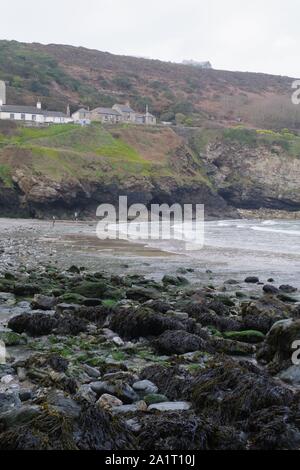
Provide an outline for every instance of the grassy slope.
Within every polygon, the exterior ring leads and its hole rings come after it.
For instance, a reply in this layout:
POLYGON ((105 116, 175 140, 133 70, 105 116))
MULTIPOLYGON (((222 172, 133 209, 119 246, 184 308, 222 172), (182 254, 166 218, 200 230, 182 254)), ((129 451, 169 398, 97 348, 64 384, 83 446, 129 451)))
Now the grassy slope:
POLYGON ((83 128, 73 125, 59 125, 41 129, 18 126, 12 126, 8 123, 1 123, 0 130, 0 178, 6 186, 12 185, 12 175, 16 169, 20 169, 33 175, 46 177, 58 182, 64 179, 74 179, 82 181, 108 181, 112 178, 125 181, 128 176, 152 176, 157 177, 170 176, 181 181, 187 180, 206 181, 204 173, 197 164, 195 156, 190 151, 190 157, 196 166, 194 170, 186 174, 182 171, 178 172, 178 166, 173 164, 174 155, 177 155, 176 165, 181 164, 179 150, 183 148, 187 152, 182 140, 171 129, 163 128, 149 128, 125 125, 105 129, 97 124, 83 128))

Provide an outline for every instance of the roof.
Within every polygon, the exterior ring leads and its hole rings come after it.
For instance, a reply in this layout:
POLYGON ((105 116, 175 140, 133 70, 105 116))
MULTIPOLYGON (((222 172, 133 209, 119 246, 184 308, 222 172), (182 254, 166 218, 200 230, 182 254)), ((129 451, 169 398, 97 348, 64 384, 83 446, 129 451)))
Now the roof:
POLYGON ((67 115, 61 112, 52 111, 48 111, 40 109, 34 106, 30 106, 10 105, 4 105, 0 106, 0 111, 5 112, 14 113, 18 113, 31 114, 47 116, 60 117, 68 117, 67 115))
POLYGON ((121 111, 121 112, 130 113, 135 113, 135 111, 128 105, 117 104, 114 106, 118 107, 121 111))
POLYGON ((90 111, 84 108, 82 108, 78 109, 75 113, 72 114, 80 113, 78 112, 82 113, 84 112, 85 113, 89 113, 90 111))
POLYGON ((110 108, 107 108, 99 107, 95 109, 90 112, 98 114, 112 115, 121 116, 119 112, 114 109, 110 108))

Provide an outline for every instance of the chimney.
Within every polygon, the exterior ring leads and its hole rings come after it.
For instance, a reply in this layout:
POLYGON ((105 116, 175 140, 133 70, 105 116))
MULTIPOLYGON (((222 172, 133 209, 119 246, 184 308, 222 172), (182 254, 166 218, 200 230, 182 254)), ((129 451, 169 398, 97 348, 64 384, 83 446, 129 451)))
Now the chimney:
POLYGON ((0 97, 1 105, 5 105, 6 103, 6 83, 4 81, 0 80, 0 97))
POLYGON ((42 105, 40 101, 38 101, 36 106, 37 108, 37 109, 41 110, 42 109, 42 105))

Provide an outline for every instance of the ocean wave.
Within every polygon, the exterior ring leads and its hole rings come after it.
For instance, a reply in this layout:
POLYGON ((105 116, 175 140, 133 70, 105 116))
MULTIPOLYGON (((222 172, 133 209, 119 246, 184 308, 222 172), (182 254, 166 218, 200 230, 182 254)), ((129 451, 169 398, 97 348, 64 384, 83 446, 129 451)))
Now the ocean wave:
POLYGON ((269 228, 258 226, 251 226, 250 228, 253 230, 257 231, 275 233, 280 233, 288 235, 293 235, 300 236, 300 231, 298 230, 293 230, 277 229, 269 228))

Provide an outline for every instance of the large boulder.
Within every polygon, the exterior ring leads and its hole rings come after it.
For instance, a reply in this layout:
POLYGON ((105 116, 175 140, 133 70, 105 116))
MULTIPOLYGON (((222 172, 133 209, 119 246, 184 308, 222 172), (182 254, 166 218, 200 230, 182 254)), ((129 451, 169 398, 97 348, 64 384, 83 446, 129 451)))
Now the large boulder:
POLYGON ((189 319, 185 320, 179 319, 175 317, 154 312, 154 311, 148 308, 141 308, 136 310, 132 309, 121 309, 112 316, 110 324, 110 328, 119 334, 122 338, 129 339, 144 337, 158 336, 168 330, 184 330, 192 333, 196 328, 194 320, 189 319))
POLYGON ((246 303, 242 306, 242 322, 244 330, 256 330, 266 334, 276 322, 290 317, 292 312, 291 307, 286 304, 275 297, 265 296, 259 300, 246 303))
POLYGON ((274 324, 267 336, 264 344, 258 354, 258 358, 267 362, 272 373, 276 373, 291 366, 292 366, 292 356, 294 352, 293 343, 300 340, 300 320, 289 319, 280 321, 274 324))
POLYGON ((159 353, 171 355, 176 354, 182 354, 190 352, 201 351, 207 351, 209 348, 207 342, 198 336, 181 330, 177 331, 172 330, 168 330, 161 335, 153 342, 153 346, 157 349, 159 353))

